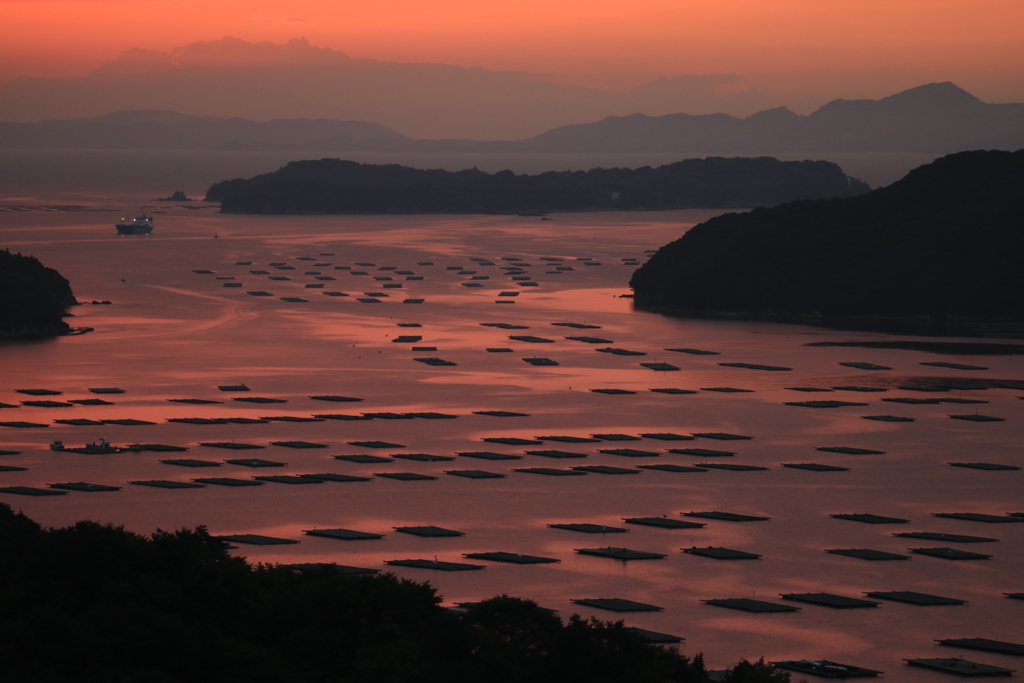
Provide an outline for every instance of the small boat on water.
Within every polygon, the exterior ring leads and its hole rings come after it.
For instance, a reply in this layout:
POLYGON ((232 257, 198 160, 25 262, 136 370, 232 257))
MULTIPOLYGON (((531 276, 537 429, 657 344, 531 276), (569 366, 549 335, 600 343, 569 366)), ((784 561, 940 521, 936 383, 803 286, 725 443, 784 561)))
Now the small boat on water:
POLYGON ((116 225, 118 235, 133 234, 148 234, 152 232, 153 228, 153 222, 152 218, 142 213, 130 222, 124 221, 116 225))
POLYGON ((123 452, 124 449, 116 447, 111 444, 104 438, 100 438, 98 441, 92 442, 80 447, 69 447, 64 445, 62 441, 58 440, 53 441, 50 445, 50 449, 59 452, 66 452, 90 454, 102 454, 123 452))

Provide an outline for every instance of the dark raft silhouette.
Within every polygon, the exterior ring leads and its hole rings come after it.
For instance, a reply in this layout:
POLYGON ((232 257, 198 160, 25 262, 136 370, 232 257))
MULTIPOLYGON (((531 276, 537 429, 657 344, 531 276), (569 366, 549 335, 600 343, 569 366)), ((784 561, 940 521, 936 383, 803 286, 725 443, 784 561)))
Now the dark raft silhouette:
POLYGON ((531 213, 557 211, 663 210, 702 207, 743 207, 776 204, 794 199, 849 196, 868 191, 867 185, 845 175, 835 163, 820 161, 785 162, 772 158, 714 158, 686 160, 658 167, 595 169, 587 171, 549 172, 531 175, 503 171, 492 174, 475 169, 459 171, 422 170, 396 165, 371 165, 336 159, 292 162, 274 172, 247 179, 235 179, 214 184, 207 192, 206 201, 219 201, 223 212, 252 213, 531 213))
POLYGON ((802 318, 827 322, 859 317, 925 321, 939 332, 961 321, 1024 321, 1024 283, 1019 261, 1024 244, 1021 198, 1024 194, 1024 150, 1015 152, 979 151, 951 154, 912 171, 900 181, 858 197, 792 203, 719 216, 696 226, 677 240, 661 248, 631 279, 637 308, 696 315, 732 315, 773 319, 802 318))

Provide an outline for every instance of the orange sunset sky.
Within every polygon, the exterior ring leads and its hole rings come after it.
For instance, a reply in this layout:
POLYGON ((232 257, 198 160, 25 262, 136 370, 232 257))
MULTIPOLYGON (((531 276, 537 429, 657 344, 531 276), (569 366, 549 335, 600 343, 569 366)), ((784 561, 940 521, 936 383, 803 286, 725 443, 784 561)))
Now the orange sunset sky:
POLYGON ((295 37, 357 57, 388 61, 441 63, 546 74, 558 82, 600 87, 630 87, 659 76, 737 73, 759 87, 795 97, 820 93, 827 97, 879 97, 927 82, 952 81, 988 102, 1024 102, 1024 0, 519 0, 513 4, 472 0, 154 0, 66 1, 0 0, 0 83, 21 75, 77 78, 133 47, 167 52, 190 43, 232 36, 248 41, 283 43, 295 37))

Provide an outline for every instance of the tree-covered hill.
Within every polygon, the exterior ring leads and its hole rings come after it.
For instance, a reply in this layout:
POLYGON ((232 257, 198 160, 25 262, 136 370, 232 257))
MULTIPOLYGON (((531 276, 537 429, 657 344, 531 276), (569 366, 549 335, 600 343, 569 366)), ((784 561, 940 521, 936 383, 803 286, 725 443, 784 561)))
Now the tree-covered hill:
POLYGON ((71 328, 63 319, 68 307, 77 303, 68 281, 55 270, 44 266, 33 257, 12 253, 8 250, 0 250, 0 338, 48 336, 70 333, 71 328))
MULTIPOLYGON (((674 649, 647 643, 621 624, 572 617, 566 621, 530 601, 502 596, 480 602, 462 614, 443 608, 433 587, 387 575, 375 576, 344 574, 331 566, 298 569, 273 565, 252 565, 233 557, 202 528, 142 536, 111 525, 83 521, 66 528, 47 529, 0 503, 0 669, 3 681, 43 683, 71 681, 190 683, 237 681, 277 683, 480 683, 622 683, 707 682, 701 657, 687 658, 674 649)), ((734 683, 784 683, 790 677, 766 664, 741 662, 728 680, 734 683)))
POLYGON ((797 199, 852 196, 868 191, 867 185, 849 177, 834 163, 821 161, 786 162, 771 158, 711 158, 686 160, 659 167, 596 169, 585 171, 555 171, 532 175, 503 171, 492 174, 475 169, 459 171, 423 170, 396 165, 371 165, 336 159, 295 161, 269 174, 215 183, 208 191, 205 201, 220 201, 223 212, 258 213, 529 213, 560 211, 660 210, 713 207, 746 207, 776 204, 797 199))
POLYGON ((700 224, 658 251, 631 279, 637 307, 688 314, 731 314, 756 317, 819 316, 827 320, 855 316, 927 319, 941 325, 959 318, 1024 321, 1024 271, 1020 266, 1020 254, 1024 252, 1024 221, 1021 217, 1024 192, 1024 152, 980 151, 953 154, 918 168, 896 183, 857 197, 814 201, 800 201, 740 214, 725 214, 700 224))

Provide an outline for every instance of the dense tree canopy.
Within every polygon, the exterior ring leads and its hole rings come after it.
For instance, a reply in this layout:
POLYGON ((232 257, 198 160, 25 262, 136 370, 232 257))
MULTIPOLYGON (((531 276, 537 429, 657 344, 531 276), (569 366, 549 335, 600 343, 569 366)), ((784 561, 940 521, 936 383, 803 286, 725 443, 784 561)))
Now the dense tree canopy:
MULTIPOLYGON (((686 658, 674 649, 647 643, 622 625, 574 616, 566 622, 528 600, 499 596, 470 607, 464 614, 445 609, 433 587, 388 575, 346 575, 331 565, 297 568, 250 564, 232 556, 202 527, 174 532, 158 531, 148 538, 114 526, 85 521, 66 528, 47 529, 0 503, 0 670, 5 681, 201 682, 210 681, 381 683, 480 682, 533 683, 704 682, 707 678, 701 657, 686 658)), ((767 664, 740 662, 736 683, 779 680, 767 664)))

